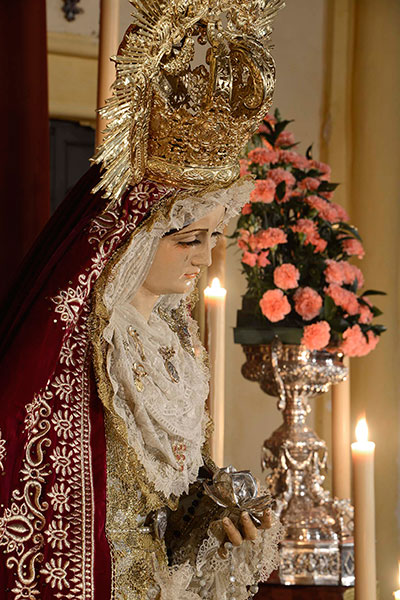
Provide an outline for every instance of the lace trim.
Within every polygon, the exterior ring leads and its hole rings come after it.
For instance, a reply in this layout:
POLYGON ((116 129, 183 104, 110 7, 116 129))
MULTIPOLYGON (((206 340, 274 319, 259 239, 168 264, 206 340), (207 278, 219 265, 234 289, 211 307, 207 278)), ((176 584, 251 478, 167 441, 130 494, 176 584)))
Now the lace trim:
MULTIPOLYGON (((224 600, 228 600, 231 596, 239 600, 247 600, 249 596, 249 587, 254 586, 261 581, 266 581, 272 571, 278 567, 279 563, 278 545, 283 536, 283 528, 276 517, 270 529, 261 531, 256 541, 245 541, 238 547, 234 547, 224 559, 219 553, 220 542, 211 532, 202 544, 197 555, 195 567, 188 563, 171 567, 167 570, 159 568, 155 570, 155 580, 158 585, 161 600, 224 600)), ((154 588, 149 593, 149 600, 155 592, 154 588)))

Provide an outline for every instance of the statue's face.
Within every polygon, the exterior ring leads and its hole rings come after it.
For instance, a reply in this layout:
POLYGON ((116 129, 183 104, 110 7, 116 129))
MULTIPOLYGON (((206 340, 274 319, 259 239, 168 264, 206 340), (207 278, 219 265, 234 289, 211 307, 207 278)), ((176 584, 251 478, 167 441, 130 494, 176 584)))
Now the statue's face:
POLYGON ((218 207, 201 219, 171 234, 164 236, 161 240, 148 275, 142 287, 153 295, 174 294, 188 293, 193 287, 201 267, 211 265, 211 251, 216 237, 220 234, 218 230, 221 226, 225 211, 224 207, 218 207))

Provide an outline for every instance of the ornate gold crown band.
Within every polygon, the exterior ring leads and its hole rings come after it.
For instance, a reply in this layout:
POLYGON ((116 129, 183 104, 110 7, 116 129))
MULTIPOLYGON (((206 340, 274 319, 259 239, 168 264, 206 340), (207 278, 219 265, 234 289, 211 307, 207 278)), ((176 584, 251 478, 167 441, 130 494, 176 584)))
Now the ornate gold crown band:
POLYGON ((112 58, 116 64, 116 79, 113 85, 113 95, 100 112, 109 121, 104 140, 92 160, 103 165, 101 180, 93 191, 103 190, 105 196, 117 202, 128 186, 147 178, 182 188, 199 189, 212 185, 227 186, 239 176, 238 157, 241 150, 258 126, 270 107, 275 81, 275 66, 268 49, 272 19, 284 3, 279 0, 130 0, 134 8, 133 23, 126 32, 117 56, 112 58))

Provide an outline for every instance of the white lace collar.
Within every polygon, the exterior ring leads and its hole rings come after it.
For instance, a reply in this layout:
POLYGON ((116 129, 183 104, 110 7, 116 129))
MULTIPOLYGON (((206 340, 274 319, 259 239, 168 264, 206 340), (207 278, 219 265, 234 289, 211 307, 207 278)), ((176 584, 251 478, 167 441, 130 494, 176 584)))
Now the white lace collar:
POLYGON ((126 424, 129 444, 133 447, 156 489, 163 492, 168 498, 171 494, 180 496, 196 478, 203 461, 201 451, 204 441, 207 418, 204 409, 205 401, 208 394, 208 375, 204 366, 182 347, 177 335, 157 313, 153 312, 148 322, 131 304, 123 304, 113 310, 112 321, 114 332, 108 363, 109 374, 115 390, 114 405, 116 411, 126 424))

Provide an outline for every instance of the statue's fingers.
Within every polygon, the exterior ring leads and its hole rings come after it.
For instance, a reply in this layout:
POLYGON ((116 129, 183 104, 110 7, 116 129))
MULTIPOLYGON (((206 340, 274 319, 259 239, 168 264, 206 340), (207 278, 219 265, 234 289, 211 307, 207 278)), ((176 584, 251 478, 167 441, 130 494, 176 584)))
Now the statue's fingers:
POLYGON ((241 515, 241 521, 243 529, 243 531, 245 539, 249 540, 253 540, 257 539, 258 535, 258 532, 256 527, 249 515, 248 512, 244 511, 241 515))
POLYGON ((263 515, 261 522, 261 529, 263 529, 265 530, 270 528, 272 524, 271 513, 270 509, 267 508, 264 512, 263 515))
POLYGON ((230 519, 226 517, 222 521, 225 532, 230 542, 235 546, 240 546, 243 540, 242 536, 240 532, 234 525, 230 519))

